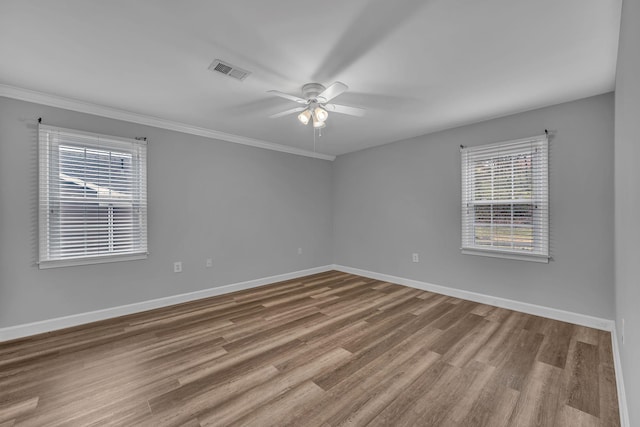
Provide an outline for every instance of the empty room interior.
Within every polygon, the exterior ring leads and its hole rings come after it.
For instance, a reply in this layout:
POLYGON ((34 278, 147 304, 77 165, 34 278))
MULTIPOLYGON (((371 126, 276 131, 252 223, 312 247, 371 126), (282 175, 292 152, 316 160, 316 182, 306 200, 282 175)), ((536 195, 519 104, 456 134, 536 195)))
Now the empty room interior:
POLYGON ((640 191, 640 0, 469 0, 189 1, 0 0, 0 426, 555 426, 640 426, 640 191))

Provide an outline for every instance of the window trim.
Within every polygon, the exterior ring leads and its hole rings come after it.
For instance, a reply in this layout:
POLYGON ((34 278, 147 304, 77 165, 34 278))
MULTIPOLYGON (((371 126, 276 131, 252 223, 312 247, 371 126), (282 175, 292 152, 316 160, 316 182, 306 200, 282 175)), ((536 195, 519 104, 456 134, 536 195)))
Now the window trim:
POLYGON ((147 259, 148 257, 148 252, 135 253, 125 254, 100 255, 81 257, 66 259, 43 261, 39 261, 38 265, 40 269, 45 269, 62 267, 66 267, 86 265, 101 264, 115 262, 129 261, 147 259))
POLYGON ((508 259, 537 262, 542 263, 549 263, 550 256, 531 254, 523 254, 506 251, 495 249, 481 249, 461 248, 461 253, 468 255, 476 255, 488 257, 508 259))
POLYGON ((38 181, 39 185, 38 204, 38 259, 37 264, 40 269, 86 265, 145 259, 148 258, 148 214, 147 191, 147 144, 146 139, 133 139, 40 124, 38 130, 38 181), (51 153, 61 145, 65 145, 65 141, 59 141, 56 148, 52 148, 52 142, 44 141, 43 132, 68 134, 74 136, 94 139, 82 143, 70 142, 71 145, 81 146, 91 149, 124 150, 135 156, 137 152, 131 147, 141 147, 142 152, 137 160, 138 165, 133 172, 138 176, 134 183, 140 188, 141 216, 143 238, 141 242, 142 250, 129 252, 101 253, 63 258, 46 259, 42 255, 48 252, 48 236, 50 232, 48 224, 49 196, 49 190, 52 185, 51 176, 51 153))
MULTIPOLYGON (((549 247, 550 230, 549 213, 549 142, 547 133, 532 137, 481 145, 468 148, 461 146, 461 198, 462 202, 461 209, 461 245, 460 249, 462 254, 528 261, 548 263, 551 258, 549 247), (465 237, 469 237, 465 229, 468 225, 468 218, 470 214, 465 212, 468 208, 468 197, 474 192, 466 187, 472 183, 468 180, 468 160, 465 162, 465 156, 476 151, 496 151, 490 157, 500 157, 500 147, 507 148, 528 143, 541 143, 544 150, 545 169, 542 174, 546 188, 542 189, 538 186, 532 186, 533 193, 542 191, 542 197, 539 195, 531 199, 534 204, 544 199, 546 210, 543 214, 545 241, 541 248, 547 253, 528 253, 523 250, 490 247, 472 246, 466 245, 465 237)), ((534 223, 533 230, 534 240, 538 234, 534 223)))

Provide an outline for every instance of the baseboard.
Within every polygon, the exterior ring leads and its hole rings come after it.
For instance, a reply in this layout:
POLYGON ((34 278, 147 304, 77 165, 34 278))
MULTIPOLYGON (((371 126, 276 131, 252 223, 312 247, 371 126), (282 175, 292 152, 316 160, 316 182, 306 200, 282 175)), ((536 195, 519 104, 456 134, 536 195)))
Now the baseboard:
POLYGON ((4 328, 0 328, 0 342, 26 337, 38 334, 145 311, 266 285, 309 275, 335 270, 402 285, 481 303, 500 307, 603 330, 610 331, 611 335, 621 422, 621 427, 630 427, 629 417, 616 329, 614 321, 527 303, 443 286, 400 277, 339 265, 328 265, 319 267, 272 276, 166 297, 104 309, 4 328))
POLYGON ((615 325, 615 321, 557 309, 547 307, 463 290, 395 276, 335 264, 332 269, 378 280, 398 284, 472 301, 522 312, 611 332, 613 353, 621 423, 621 427, 630 427, 626 397, 622 372, 622 368, 615 325))
POLYGON ((256 279, 177 295, 114 307, 62 317, 4 328, 0 328, 0 342, 16 339, 93 322, 141 312, 205 298, 257 287, 318 273, 329 271, 333 269, 333 265, 329 265, 256 279))
POLYGON ((628 409, 623 377, 623 373, 621 360, 617 336, 617 328, 614 327, 611 332, 615 374, 616 376, 616 381, 619 405, 619 411, 620 415, 621 427, 631 427, 628 409))
POLYGON ((517 311, 589 327, 612 332, 615 328, 615 321, 547 307, 488 295, 429 283, 380 273, 339 265, 333 265, 334 269, 340 271, 375 279, 399 284, 419 289, 467 300, 517 311))

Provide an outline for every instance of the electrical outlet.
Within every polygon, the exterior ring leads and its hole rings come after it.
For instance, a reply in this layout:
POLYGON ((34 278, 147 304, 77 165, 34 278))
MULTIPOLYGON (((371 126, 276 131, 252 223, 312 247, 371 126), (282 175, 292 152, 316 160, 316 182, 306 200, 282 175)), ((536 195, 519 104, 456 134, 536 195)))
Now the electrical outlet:
POLYGON ((178 273, 182 272, 182 262, 180 261, 176 262, 174 262, 174 273, 178 273))
POLYGON ((413 253, 412 256, 412 262, 417 263, 419 262, 419 254, 417 253, 413 253))
POLYGON ((621 320, 621 339, 623 346, 625 343, 625 320, 623 317, 621 320))
POLYGON ((206 263, 205 263, 207 268, 211 268, 213 265, 213 261, 210 257, 209 259, 206 259, 206 263))
POLYGON ((302 248, 298 248, 297 251, 299 256, 300 255, 302 254, 302 248))

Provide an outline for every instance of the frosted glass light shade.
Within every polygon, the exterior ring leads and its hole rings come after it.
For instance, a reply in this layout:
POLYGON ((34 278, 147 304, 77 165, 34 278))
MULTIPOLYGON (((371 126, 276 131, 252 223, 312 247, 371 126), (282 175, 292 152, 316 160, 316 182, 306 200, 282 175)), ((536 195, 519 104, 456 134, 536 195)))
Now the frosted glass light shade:
POLYGON ((318 121, 323 122, 328 118, 328 112, 324 109, 320 107, 316 107, 314 111, 315 116, 318 121))
POLYGON ((299 121, 303 124, 306 125, 308 124, 310 120, 312 115, 310 111, 307 109, 306 109, 297 116, 299 121))

